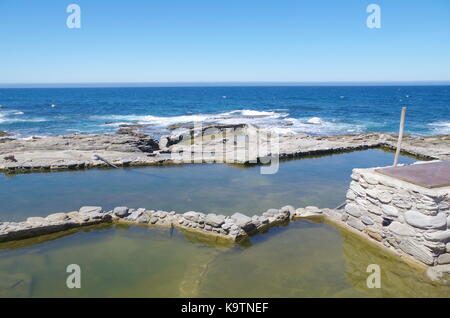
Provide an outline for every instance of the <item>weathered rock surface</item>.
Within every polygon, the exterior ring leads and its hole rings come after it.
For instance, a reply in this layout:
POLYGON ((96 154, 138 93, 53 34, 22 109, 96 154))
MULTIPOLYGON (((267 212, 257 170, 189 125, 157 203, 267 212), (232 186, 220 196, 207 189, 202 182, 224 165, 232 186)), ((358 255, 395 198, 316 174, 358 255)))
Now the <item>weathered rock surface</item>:
MULTIPOLYGON (((119 135, 95 135, 89 134, 40 137, 25 140, 4 138, 0 140, 0 170, 13 172, 43 170, 80 169, 102 166, 107 166, 104 162, 93 159, 93 155, 99 155, 117 166, 193 163, 199 162, 256 163, 262 159, 272 155, 272 151, 256 151, 256 142, 245 142, 245 136, 261 135, 261 131, 252 126, 244 124, 220 125, 206 126, 201 129, 194 129, 171 135, 161 137, 158 142, 150 137, 133 132, 134 127, 121 127, 131 134, 119 135), (14 155, 16 162, 3 159, 14 155), (170 155, 164 156, 159 153, 160 150, 170 155), (190 154, 187 157, 179 154, 190 154)), ((378 147, 394 148, 396 144, 395 136, 383 133, 365 133, 357 135, 323 136, 311 136, 304 134, 287 135, 276 138, 278 144, 275 150, 280 159, 357 150, 378 147)), ((441 136, 423 137, 405 136, 402 149, 412 154, 429 158, 446 160, 450 159, 450 137, 441 134, 441 136)), ((382 202, 390 202, 391 198, 389 193, 380 193, 377 197, 382 202)), ((361 184, 370 186, 375 184, 375 180, 368 178, 361 184)), ((261 140, 266 141, 272 138, 268 132, 261 140)), ((355 192, 364 194, 364 189, 360 186, 355 192)))
POLYGON ((0 170, 15 171, 51 170, 68 169, 78 169, 102 166, 107 166, 104 162, 93 159, 93 155, 99 155, 109 161, 119 166, 126 165, 144 165, 156 164, 159 160, 150 155, 159 149, 157 142, 149 137, 121 135, 96 135, 85 134, 81 135, 70 135, 34 138, 25 140, 21 139, 3 140, 0 144, 0 170), (14 158, 14 160, 7 159, 14 158))

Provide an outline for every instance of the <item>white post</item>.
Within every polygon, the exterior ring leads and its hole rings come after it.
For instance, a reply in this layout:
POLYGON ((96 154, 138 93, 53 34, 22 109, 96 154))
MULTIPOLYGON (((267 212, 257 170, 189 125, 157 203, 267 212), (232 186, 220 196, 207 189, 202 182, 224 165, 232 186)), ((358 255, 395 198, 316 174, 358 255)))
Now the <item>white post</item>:
POLYGON ((398 159, 400 154, 402 142, 404 127, 405 118, 406 114, 406 107, 402 107, 401 117, 400 122, 400 126, 398 140, 393 166, 396 167, 398 164, 398 159))

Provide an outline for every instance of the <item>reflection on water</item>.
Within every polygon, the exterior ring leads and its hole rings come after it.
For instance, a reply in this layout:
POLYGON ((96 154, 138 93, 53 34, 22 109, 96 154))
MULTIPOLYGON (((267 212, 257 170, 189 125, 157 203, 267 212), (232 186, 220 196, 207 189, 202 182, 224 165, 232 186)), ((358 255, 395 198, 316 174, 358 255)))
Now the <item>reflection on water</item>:
MULTIPOLYGON (((346 190, 350 181, 351 170, 356 167, 372 167, 392 164, 393 154, 375 150, 365 151, 281 162, 279 172, 273 175, 260 175, 260 166, 246 168, 217 164, 159 167, 147 167, 115 170, 111 169, 31 174, 10 176, 0 175, 0 219, 13 221, 22 220, 30 216, 45 216, 54 212, 78 210, 82 205, 99 205, 107 209, 124 205, 136 208, 160 209, 181 212, 192 210, 228 214, 238 211, 251 215, 262 212, 270 208, 279 208, 288 204, 298 207, 312 205, 334 208, 344 201, 346 190)), ((416 160, 401 156, 401 163, 409 163, 416 160)))
POLYGON ((450 286, 442 286, 429 282, 423 273, 377 249, 351 234, 343 233, 329 224, 316 221, 302 220, 271 229, 267 233, 252 237, 241 246, 216 246, 200 237, 173 229, 139 226, 97 226, 57 238, 49 236, 43 241, 28 240, 19 249, 16 243, 0 243, 0 297, 212 297, 437 297, 449 297, 450 286), (68 264, 80 264, 83 288, 70 290, 65 285, 67 274, 65 270, 68 264), (382 272, 381 289, 367 289, 366 284, 367 274, 366 269, 369 264, 379 264, 382 272))

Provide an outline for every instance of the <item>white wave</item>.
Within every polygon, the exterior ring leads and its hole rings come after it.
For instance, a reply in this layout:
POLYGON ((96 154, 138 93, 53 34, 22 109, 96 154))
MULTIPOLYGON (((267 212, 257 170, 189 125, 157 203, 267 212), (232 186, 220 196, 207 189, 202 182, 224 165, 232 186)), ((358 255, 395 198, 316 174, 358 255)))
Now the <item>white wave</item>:
POLYGON ((307 123, 312 124, 320 124, 322 123, 322 119, 319 117, 313 117, 309 119, 308 119, 307 123))
POLYGON ((0 123, 4 123, 25 122, 39 122, 48 121, 46 120, 48 119, 39 117, 31 118, 26 118, 16 117, 19 116, 24 115, 24 112, 16 110, 10 109, 12 110, 4 110, 0 112, 0 123))
POLYGON ((21 137, 17 135, 17 137, 14 137, 21 140, 33 140, 35 138, 44 138, 49 136, 47 135, 34 135, 23 137, 21 137))
POLYGON ((438 121, 440 122, 429 123, 428 125, 433 127, 433 131, 438 134, 450 134, 450 122, 442 121, 438 121))
POLYGON ((263 111, 249 110, 246 109, 242 110, 237 110, 226 113, 224 114, 239 114, 243 116, 252 117, 276 117, 276 118, 280 117, 284 117, 288 115, 289 114, 282 113, 278 113, 274 111, 263 111))
POLYGON ((6 123, 23 122, 44 122, 49 120, 45 118, 35 118, 25 119, 7 118, 1 118, 0 116, 0 123, 6 123))
POLYGON ((118 115, 92 116, 91 119, 113 121, 112 123, 102 124, 109 126, 116 127, 123 124, 136 123, 146 126, 146 129, 163 131, 168 125, 193 122, 202 122, 202 124, 223 124, 227 125, 240 124, 250 124, 263 129, 267 129, 281 135, 296 133, 303 133, 320 135, 323 134, 335 134, 351 132, 359 132, 364 131, 364 127, 355 125, 327 121, 319 117, 301 118, 290 118, 288 113, 273 110, 269 111, 262 111, 246 109, 241 109, 215 114, 199 114, 175 116, 132 115, 118 115))

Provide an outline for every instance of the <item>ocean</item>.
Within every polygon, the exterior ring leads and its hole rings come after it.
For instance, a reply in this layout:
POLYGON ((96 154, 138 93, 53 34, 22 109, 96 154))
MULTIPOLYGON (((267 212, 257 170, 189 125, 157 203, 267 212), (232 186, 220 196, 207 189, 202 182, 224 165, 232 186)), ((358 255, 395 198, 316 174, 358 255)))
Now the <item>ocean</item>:
POLYGON ((76 133, 114 133, 120 125, 136 123, 144 125, 143 131, 156 136, 167 133, 167 125, 198 121, 227 124, 248 123, 282 134, 295 133, 306 133, 314 135, 327 135, 378 131, 389 132, 397 132, 401 107, 405 105, 408 109, 405 127, 407 133, 418 135, 450 134, 450 86, 283 86, 231 87, 179 87, 67 88, 0 88, 0 130, 8 131, 17 138, 76 133))

